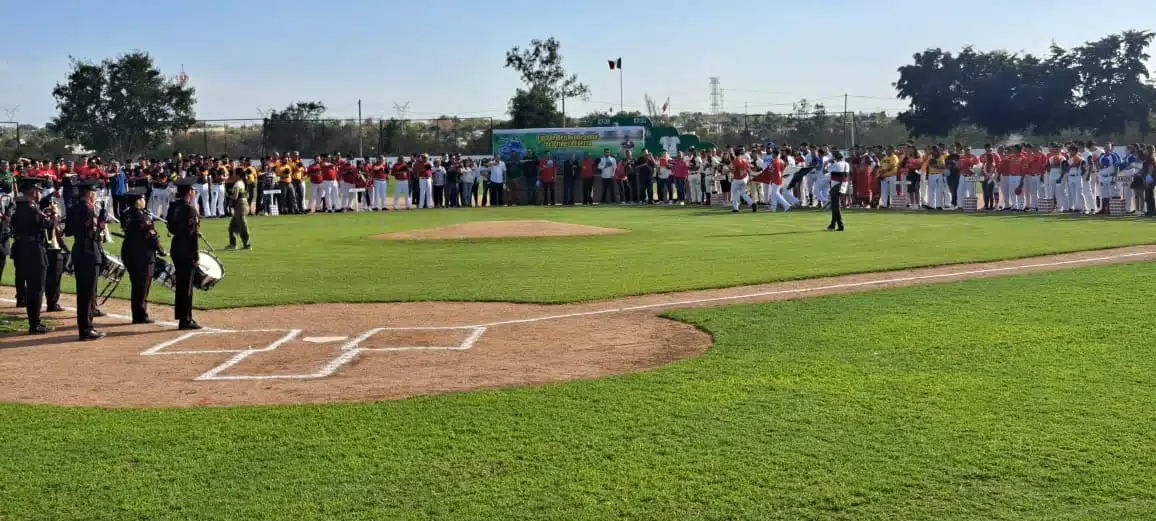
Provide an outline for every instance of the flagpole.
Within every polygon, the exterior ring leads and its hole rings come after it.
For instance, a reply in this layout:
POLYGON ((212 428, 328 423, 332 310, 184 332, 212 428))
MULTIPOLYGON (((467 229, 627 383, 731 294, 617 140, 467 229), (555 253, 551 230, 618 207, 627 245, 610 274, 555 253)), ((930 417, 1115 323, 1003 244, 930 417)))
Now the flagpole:
POLYGON ((622 113, 624 109, 624 105, 623 100, 624 99, 623 92, 624 91, 623 86, 623 81, 622 68, 618 67, 620 75, 620 113, 622 113))

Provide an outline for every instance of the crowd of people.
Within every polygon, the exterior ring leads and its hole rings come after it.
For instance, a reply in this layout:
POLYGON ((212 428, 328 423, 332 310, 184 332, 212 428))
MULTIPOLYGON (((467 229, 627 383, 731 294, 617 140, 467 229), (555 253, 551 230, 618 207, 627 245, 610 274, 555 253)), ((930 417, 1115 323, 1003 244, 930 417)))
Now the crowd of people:
MULTIPOLYGON (((830 207, 832 170, 845 160, 849 169, 836 197, 843 207, 904 207, 937 210, 961 209, 974 197, 976 210, 1108 213, 1108 199, 1124 198, 1130 213, 1156 213, 1152 202, 1154 146, 1134 144, 1120 155, 1112 144, 1070 143, 1042 147, 1029 144, 994 147, 988 144, 978 153, 964 143, 930 145, 921 150, 912 143, 873 147, 855 146, 847 151, 817 144, 772 144, 655 154, 646 151, 613 155, 608 149, 600 156, 530 152, 521 157, 464 157, 460 155, 352 158, 337 153, 314 156, 308 163, 297 153, 270 156, 259 159, 175 155, 167 162, 140 158, 132 163, 106 162, 95 156, 75 161, 0 161, 0 193, 15 193, 15 180, 24 175, 45 180, 42 196, 59 198, 67 211, 73 181, 96 180, 107 203, 119 202, 129 189, 143 188, 148 211, 163 219, 178 180, 191 178, 198 209, 204 218, 231 217, 241 205, 251 212, 288 214, 349 211, 357 208, 378 211, 423 208, 528 205, 663 204, 710 204, 712 200, 740 208, 740 202, 781 211, 796 207, 830 207)), ((108 204, 117 217, 124 204, 108 204)))

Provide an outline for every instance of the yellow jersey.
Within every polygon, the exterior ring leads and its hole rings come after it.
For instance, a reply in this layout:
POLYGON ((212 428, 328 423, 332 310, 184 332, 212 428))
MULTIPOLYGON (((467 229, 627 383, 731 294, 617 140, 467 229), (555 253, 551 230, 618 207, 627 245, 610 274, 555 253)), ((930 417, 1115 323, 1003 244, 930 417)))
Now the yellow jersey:
POLYGON ((880 161, 880 166, 878 170, 877 176, 881 178, 892 177, 896 176, 898 174, 899 164, 900 160, 896 154, 889 154, 880 161))
POLYGON ((926 174, 942 174, 946 169, 946 159, 948 154, 942 152, 939 156, 933 157, 929 155, 923 164, 923 169, 926 174))

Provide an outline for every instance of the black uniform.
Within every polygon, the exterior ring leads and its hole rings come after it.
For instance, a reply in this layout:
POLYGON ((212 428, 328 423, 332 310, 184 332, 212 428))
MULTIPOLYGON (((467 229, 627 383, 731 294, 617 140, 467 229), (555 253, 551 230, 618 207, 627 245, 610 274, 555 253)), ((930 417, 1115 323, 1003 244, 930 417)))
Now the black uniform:
POLYGON ((0 213, 0 279, 2 279, 8 258, 11 254, 10 242, 11 240, 11 222, 12 212, 14 209, 14 205, 7 205, 0 213))
MULTIPOLYGON (((12 232, 15 240, 11 249, 17 277, 24 285, 23 303, 26 309, 29 325, 29 334, 43 334, 49 330, 40 322, 40 316, 47 263, 46 254, 45 233, 50 219, 38 208, 34 198, 18 201, 12 216, 12 232)), ((32 186, 36 185, 35 181, 31 181, 32 186)))
POLYGON ((129 276, 131 285, 131 300, 132 320, 134 324, 143 324, 152 323, 148 313, 147 300, 150 292, 156 258, 165 254, 160 244, 152 217, 145 211, 136 206, 137 202, 144 194, 145 189, 129 190, 125 197, 127 206, 122 213, 121 224, 124 234, 121 250, 121 257, 129 276))
POLYGON ((179 321, 179 329, 200 329, 192 317, 193 277, 199 256, 199 214, 195 206, 190 205, 184 195, 191 187, 193 179, 187 178, 177 182, 179 193, 177 198, 169 205, 167 217, 167 229, 172 236, 170 252, 174 269, 175 319, 179 321))
MULTIPOLYGON (((96 311, 97 282, 99 270, 103 262, 102 235, 104 223, 103 210, 99 213, 85 201, 79 201, 68 211, 65 233, 75 238, 72 253, 77 290, 77 323, 81 341, 101 338, 105 335, 93 327, 93 318, 96 311)), ((91 181, 80 181, 75 183, 82 196, 94 188, 96 183, 91 181)))
POLYGON ((44 290, 46 302, 46 311, 51 312, 60 312, 64 309, 58 304, 61 292, 60 288, 65 267, 65 255, 68 250, 63 243, 63 231, 60 219, 56 212, 56 208, 52 204, 51 198, 46 198, 41 201, 40 208, 47 217, 48 221, 46 229, 46 255, 47 263, 44 290))

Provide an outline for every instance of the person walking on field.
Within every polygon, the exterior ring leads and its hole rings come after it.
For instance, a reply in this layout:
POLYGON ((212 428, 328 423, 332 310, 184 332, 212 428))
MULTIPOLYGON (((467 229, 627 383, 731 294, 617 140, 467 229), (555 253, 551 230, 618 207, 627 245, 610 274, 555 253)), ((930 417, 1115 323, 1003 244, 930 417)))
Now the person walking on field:
POLYGON ((739 155, 734 158, 731 165, 732 175, 731 185, 732 213, 739 213, 740 199, 751 207, 752 212, 757 212, 757 205, 754 204, 747 192, 747 182, 750 175, 751 167, 749 160, 742 153, 741 147, 738 151, 739 155))

